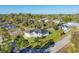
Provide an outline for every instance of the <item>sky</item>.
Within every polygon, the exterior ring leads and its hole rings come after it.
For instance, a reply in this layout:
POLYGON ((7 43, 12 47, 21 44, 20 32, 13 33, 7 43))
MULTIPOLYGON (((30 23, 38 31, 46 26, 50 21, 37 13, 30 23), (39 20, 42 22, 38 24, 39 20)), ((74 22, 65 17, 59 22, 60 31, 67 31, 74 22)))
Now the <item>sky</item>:
POLYGON ((25 13, 38 14, 74 14, 79 13, 79 5, 0 5, 0 14, 4 14, 15 13, 25 13))

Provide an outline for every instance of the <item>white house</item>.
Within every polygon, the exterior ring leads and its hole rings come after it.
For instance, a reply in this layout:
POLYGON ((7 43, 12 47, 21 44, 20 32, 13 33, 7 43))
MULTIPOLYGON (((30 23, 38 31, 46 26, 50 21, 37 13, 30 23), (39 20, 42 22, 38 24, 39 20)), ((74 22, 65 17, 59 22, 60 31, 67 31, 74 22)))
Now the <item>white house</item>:
POLYGON ((49 32, 45 29, 33 29, 35 30, 31 30, 29 31, 24 33, 24 38, 28 38, 35 37, 41 37, 49 35, 49 32))
POLYGON ((58 20, 53 20, 53 22, 59 24, 61 22, 58 20))
POLYGON ((38 22, 42 22, 45 23, 49 21, 47 18, 43 18, 39 20, 38 21, 38 22))
POLYGON ((58 26, 58 28, 64 30, 65 34, 66 33, 70 30, 69 27, 63 24, 62 24, 58 26))
POLYGON ((61 19, 53 19, 53 22, 57 24, 62 23, 60 22, 65 22, 61 19))
POLYGON ((70 29, 67 27, 62 27, 62 28, 66 34, 70 29))

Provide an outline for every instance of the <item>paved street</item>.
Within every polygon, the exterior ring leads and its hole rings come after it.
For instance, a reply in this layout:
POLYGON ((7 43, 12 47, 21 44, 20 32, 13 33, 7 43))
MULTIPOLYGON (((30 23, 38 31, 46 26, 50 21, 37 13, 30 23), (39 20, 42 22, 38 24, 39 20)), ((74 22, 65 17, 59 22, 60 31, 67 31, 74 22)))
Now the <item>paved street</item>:
POLYGON ((68 44, 70 42, 69 38, 70 40, 71 35, 69 35, 65 37, 64 38, 57 42, 56 42, 54 47, 52 46, 46 50, 49 51, 51 53, 55 53, 68 44))

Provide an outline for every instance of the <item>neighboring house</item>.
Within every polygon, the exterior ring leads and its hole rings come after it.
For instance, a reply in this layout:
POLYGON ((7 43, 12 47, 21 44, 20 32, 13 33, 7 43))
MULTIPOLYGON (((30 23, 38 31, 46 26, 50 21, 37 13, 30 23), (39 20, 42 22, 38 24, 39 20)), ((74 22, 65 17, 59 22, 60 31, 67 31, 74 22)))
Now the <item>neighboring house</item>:
POLYGON ((45 23, 49 21, 50 20, 45 19, 47 18, 43 18, 39 20, 38 21, 38 22, 42 22, 45 23))
POLYGON ((65 32, 63 33, 66 33, 70 30, 68 26, 62 24, 62 25, 59 26, 59 29, 61 29, 65 32))
POLYGON ((56 19, 52 21, 55 23, 58 24, 60 23, 60 20, 56 19))
POLYGON ((17 36, 18 35, 22 32, 21 29, 14 29, 16 30, 8 31, 9 35, 13 36, 17 36))
POLYGON ((35 23, 35 19, 30 19, 31 24, 34 24, 35 23))
POLYGON ((56 29, 61 29, 66 33, 70 30, 69 27, 63 24, 60 24, 56 26, 58 28, 56 29))
POLYGON ((66 34, 70 29, 66 26, 63 26, 62 28, 66 34))
POLYGON ((57 24, 62 23, 64 21, 61 19, 54 19, 53 22, 57 24))
POLYGON ((37 37, 41 37, 49 35, 49 32, 45 29, 33 29, 35 30, 31 30, 29 31, 24 33, 24 38, 37 37))
POLYGON ((2 27, 6 30, 13 29, 17 27, 14 25, 6 24, 2 24, 2 27))

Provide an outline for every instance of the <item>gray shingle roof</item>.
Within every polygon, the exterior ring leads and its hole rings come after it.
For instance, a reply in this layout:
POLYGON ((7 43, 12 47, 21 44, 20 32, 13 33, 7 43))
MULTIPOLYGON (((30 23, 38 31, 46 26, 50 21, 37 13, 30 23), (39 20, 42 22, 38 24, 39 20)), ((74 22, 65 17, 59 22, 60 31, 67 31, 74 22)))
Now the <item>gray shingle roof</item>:
POLYGON ((44 34, 48 33, 48 30, 44 29, 34 29, 27 32, 29 33, 33 33, 34 32, 38 34, 39 33, 44 34))

